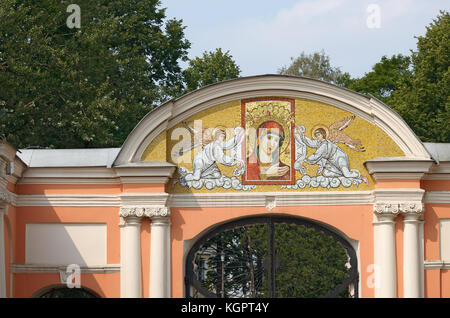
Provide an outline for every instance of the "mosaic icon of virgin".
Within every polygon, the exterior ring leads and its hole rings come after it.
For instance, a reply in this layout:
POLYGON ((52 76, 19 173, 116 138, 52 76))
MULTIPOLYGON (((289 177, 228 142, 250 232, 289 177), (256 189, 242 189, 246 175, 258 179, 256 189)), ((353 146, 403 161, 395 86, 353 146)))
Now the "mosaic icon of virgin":
POLYGON ((285 133, 283 127, 275 121, 267 121, 258 126, 256 133, 256 145, 253 152, 251 154, 247 159, 247 164, 246 177, 247 181, 283 180, 291 180, 291 171, 290 166, 280 161, 280 149, 285 139, 285 133))

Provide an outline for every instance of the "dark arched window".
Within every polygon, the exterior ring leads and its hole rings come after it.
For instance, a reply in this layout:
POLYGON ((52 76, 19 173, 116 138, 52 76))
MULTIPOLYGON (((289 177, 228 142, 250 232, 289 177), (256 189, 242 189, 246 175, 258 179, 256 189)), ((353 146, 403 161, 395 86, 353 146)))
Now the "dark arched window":
POLYGON ((84 287, 78 288, 69 288, 64 285, 60 285, 54 286, 47 287, 36 293, 34 297, 41 298, 99 298, 100 296, 96 293, 89 289, 84 287))
POLYGON ((358 275, 356 254, 354 248, 340 235, 316 223, 299 218, 283 216, 262 216, 242 219, 221 225, 198 240, 188 253, 186 267, 186 297, 254 298, 278 297, 282 298, 295 297, 309 298, 316 297, 358 297, 358 275))

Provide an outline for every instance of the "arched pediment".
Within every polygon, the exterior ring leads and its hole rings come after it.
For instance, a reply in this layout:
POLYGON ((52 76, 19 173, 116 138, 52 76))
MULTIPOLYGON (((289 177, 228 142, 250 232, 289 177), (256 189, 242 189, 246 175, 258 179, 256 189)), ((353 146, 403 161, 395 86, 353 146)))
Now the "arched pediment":
POLYGON ((114 164, 118 165, 141 161, 141 157, 150 142, 162 132, 170 128, 196 113, 219 104, 239 99, 245 99, 269 96, 286 96, 317 101, 348 111, 380 127, 401 149, 406 157, 430 159, 429 154, 422 143, 405 122, 397 113, 375 98, 359 94, 349 90, 324 82, 307 78, 279 75, 263 75, 234 79, 207 86, 164 104, 150 112, 141 120, 125 141, 119 154, 114 164))
POLYGON ((276 191, 280 189, 314 188, 335 189, 342 187, 368 191, 371 179, 362 163, 380 157, 399 157, 430 160, 430 155, 422 143, 399 115, 374 97, 364 95, 324 82, 307 78, 278 75, 265 75, 234 79, 207 86, 166 103, 147 114, 129 135, 115 161, 114 166, 122 166, 143 161, 168 162, 178 166, 177 187, 184 186, 188 189, 209 190, 216 188, 232 188, 236 190, 254 190, 255 185, 272 185, 264 191, 276 191), (225 150, 223 162, 216 158, 205 159, 204 167, 194 173, 194 159, 202 156, 198 153, 209 143, 216 142, 215 129, 231 129, 222 142, 230 147, 237 147, 242 164, 228 162, 230 153, 225 150), (209 130, 209 137, 203 135, 203 144, 195 146, 196 141, 192 130, 187 133, 193 148, 181 150, 180 156, 189 152, 189 159, 183 158, 185 165, 174 159, 175 147, 181 144, 177 141, 182 137, 177 129, 192 129, 197 120, 203 123, 201 128, 209 130), (258 132, 261 128, 271 132, 279 129, 280 134, 273 134, 279 139, 277 149, 271 151, 271 158, 278 157, 279 167, 264 167, 261 160, 264 154, 258 144, 264 142, 258 132), (317 135, 318 128, 322 128, 322 142, 317 135), (237 145, 241 130, 246 132, 237 145), (251 127, 256 131, 251 136, 251 127), (231 138, 236 144, 231 146, 231 138))

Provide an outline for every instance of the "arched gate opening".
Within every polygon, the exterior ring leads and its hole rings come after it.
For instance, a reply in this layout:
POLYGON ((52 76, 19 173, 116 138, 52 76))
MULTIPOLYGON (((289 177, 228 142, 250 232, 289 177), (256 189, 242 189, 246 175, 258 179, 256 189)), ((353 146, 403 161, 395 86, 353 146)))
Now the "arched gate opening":
POLYGON ((185 296, 199 298, 280 298, 297 297, 301 298, 330 297, 358 297, 358 269, 356 252, 347 240, 340 235, 316 223, 301 218, 271 215, 241 219, 224 224, 207 233, 194 244, 187 255, 185 287, 185 296))

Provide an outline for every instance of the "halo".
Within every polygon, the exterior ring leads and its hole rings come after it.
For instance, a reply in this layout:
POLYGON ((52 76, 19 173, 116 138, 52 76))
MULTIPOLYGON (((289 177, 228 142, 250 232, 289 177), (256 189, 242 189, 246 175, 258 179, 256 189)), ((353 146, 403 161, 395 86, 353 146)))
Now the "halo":
POLYGON ((292 123, 294 122, 294 114, 290 110, 283 106, 275 102, 261 102, 258 106, 247 113, 247 117, 246 128, 251 127, 258 128, 263 122, 270 121, 274 121, 281 125, 284 131, 284 139, 283 144, 280 148, 280 153, 284 153, 290 145, 291 140, 290 136, 292 127, 292 123))
POLYGON ((218 130, 222 130, 226 132, 227 132, 227 128, 225 126, 221 125, 218 125, 213 128, 206 128, 209 129, 211 131, 211 135, 213 139, 215 135, 218 130))
POLYGON ((329 130, 328 126, 327 126, 323 124, 316 124, 316 125, 312 127, 311 132, 310 130, 311 138, 313 139, 315 138, 314 133, 315 130, 319 128, 321 128, 325 130, 326 134, 326 139, 328 139, 329 135, 329 130))

